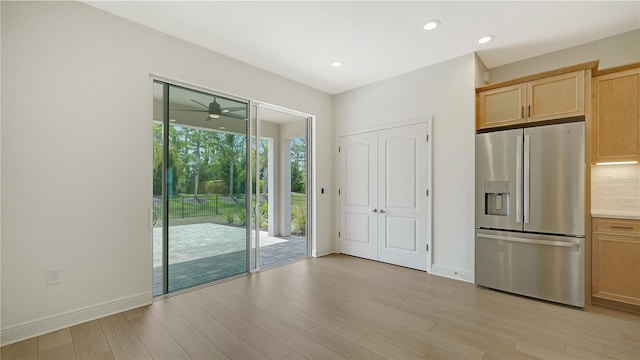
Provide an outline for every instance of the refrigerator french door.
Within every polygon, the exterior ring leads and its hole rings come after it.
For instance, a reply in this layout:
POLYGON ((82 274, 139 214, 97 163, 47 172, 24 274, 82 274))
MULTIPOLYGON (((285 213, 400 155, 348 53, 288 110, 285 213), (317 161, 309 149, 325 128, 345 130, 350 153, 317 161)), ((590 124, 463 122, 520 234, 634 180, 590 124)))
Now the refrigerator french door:
POLYGON ((585 191, 584 122, 568 123, 500 131, 476 135, 476 284, 487 287, 576 306, 584 306, 584 207, 585 191))

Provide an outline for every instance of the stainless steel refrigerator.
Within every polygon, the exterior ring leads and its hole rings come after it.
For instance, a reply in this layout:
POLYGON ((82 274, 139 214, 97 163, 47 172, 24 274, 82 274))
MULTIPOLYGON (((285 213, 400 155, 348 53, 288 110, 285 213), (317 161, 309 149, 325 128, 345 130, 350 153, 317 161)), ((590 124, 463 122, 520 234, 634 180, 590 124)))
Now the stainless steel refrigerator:
POLYGON ((585 209, 585 171, 584 122, 567 123, 476 134, 476 200, 475 279, 477 285, 556 302, 584 307, 585 209))

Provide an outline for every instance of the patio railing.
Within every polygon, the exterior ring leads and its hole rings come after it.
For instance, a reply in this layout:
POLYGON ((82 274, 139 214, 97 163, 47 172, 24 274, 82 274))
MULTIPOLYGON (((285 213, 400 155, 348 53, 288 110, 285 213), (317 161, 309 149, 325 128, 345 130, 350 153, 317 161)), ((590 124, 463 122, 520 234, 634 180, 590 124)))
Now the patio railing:
MULTIPOLYGON (((169 218, 173 219, 178 218, 200 217, 207 216, 220 216, 237 215, 245 211, 245 203, 246 199, 245 195, 234 195, 233 197, 209 194, 195 196, 191 195, 187 196, 177 196, 169 199, 169 218)), ((162 199, 158 197, 154 197, 154 209, 159 219, 162 219, 162 199)))

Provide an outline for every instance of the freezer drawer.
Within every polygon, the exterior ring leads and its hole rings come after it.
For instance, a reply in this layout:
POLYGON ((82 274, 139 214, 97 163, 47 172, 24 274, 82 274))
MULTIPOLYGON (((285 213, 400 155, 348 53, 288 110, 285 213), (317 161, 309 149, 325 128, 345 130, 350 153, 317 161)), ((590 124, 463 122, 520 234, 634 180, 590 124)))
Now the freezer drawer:
POLYGON ((584 307, 584 238, 552 236, 501 231, 483 230, 476 230, 475 272, 476 284, 487 287, 523 295, 580 307, 584 307))

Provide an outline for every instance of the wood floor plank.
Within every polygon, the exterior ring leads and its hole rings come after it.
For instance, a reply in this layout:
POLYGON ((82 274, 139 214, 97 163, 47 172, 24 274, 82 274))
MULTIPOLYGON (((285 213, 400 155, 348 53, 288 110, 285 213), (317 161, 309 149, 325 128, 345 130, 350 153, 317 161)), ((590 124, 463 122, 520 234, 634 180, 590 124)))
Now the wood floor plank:
POLYGON ((7 360, 37 360, 38 354, 38 338, 34 338, 26 340, 6 346, 5 346, 0 349, 0 359, 7 360))
POLYGON ((161 301, 171 305, 171 309, 175 309, 186 319, 192 324, 197 327, 214 319, 204 310, 203 310, 201 306, 208 303, 209 299, 204 291, 193 291, 195 292, 190 292, 177 296, 169 297, 161 301))
POLYGON ((262 354, 216 320, 214 320, 206 324, 201 325, 199 328, 203 334, 226 354, 230 359, 234 360, 255 359, 257 360, 264 359, 268 358, 262 354))
POLYGON ((38 343, 38 359, 76 359, 70 328, 60 330, 41 336, 38 343))
POLYGON ((157 360, 163 359, 170 360, 189 359, 189 357, 178 343, 173 339, 159 322, 155 318, 146 306, 143 313, 137 313, 129 322, 134 330, 153 358, 157 360))
POLYGON ((384 357, 380 356, 374 352, 372 352, 358 344, 349 341, 321 327, 317 326, 306 332, 305 335, 314 341, 333 351, 346 359, 359 359, 384 360, 384 357))
POLYGON ((117 360, 124 359, 275 359, 298 360, 333 359, 440 359, 452 360, 575 359, 640 360, 640 315, 593 306, 583 310, 508 294, 406 268, 343 255, 330 255, 295 263, 157 300, 154 304, 47 334, 0 349, 1 360, 24 359, 34 360, 49 359, 117 360))
POLYGON ((291 353, 284 358, 282 359, 285 360, 310 360, 308 359, 295 351, 291 353))
POLYGON ((300 354, 310 359, 344 359, 344 358, 327 348, 311 340, 296 330, 277 320, 277 318, 272 316, 267 312, 258 311, 250 305, 240 301, 236 301, 232 298, 229 302, 224 302, 224 294, 218 294, 221 300, 226 306, 271 335, 300 354))
POLYGON ((429 360, 464 360, 465 358, 456 354, 443 349, 439 347, 433 347, 425 357, 424 359, 429 360))
POLYGON ((491 353, 502 356, 508 359, 534 359, 537 358, 515 349, 517 343, 517 339, 508 339, 507 335, 492 333, 488 333, 481 328, 474 327, 461 323, 447 323, 439 322, 432 330, 433 333, 451 339, 455 339, 460 342, 486 353, 491 353))
POLYGON ((87 360, 115 360, 115 359, 112 352, 110 351, 108 351, 106 352, 94 355, 86 359, 87 360))
POLYGON ((70 328, 71 336, 74 346, 74 348, 77 359, 89 359, 108 352, 110 353, 110 348, 98 321, 94 320, 89 322, 74 326, 70 328))
POLYGON ((113 355, 116 360, 142 360, 153 359, 142 342, 125 317, 121 312, 120 314, 113 315, 100 319, 99 322, 113 355))
MULTIPOLYGON (((182 308, 173 309, 175 302, 168 302, 164 299, 154 303, 149 309, 158 321, 181 347, 192 360, 203 359, 211 360, 218 359, 222 360, 230 359, 218 347, 201 333, 195 325, 182 316, 182 308)), ((199 321, 198 325, 203 325, 199 321)))
POLYGON ((558 359, 575 360, 576 358, 564 352, 557 352, 553 350, 524 341, 518 341, 516 346, 516 350, 539 358, 544 359, 558 359))
POLYGON ((239 337, 263 354, 269 359, 281 359, 294 351, 276 338, 239 315, 222 303, 216 300, 202 307, 206 311, 220 323, 225 326, 239 337))
POLYGON ((371 335, 367 335, 360 339, 357 343, 368 350, 381 356, 384 358, 392 360, 394 359, 415 360, 422 359, 422 358, 408 351, 402 349, 392 344, 371 335))

